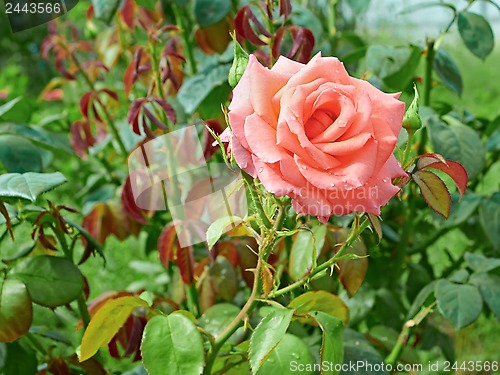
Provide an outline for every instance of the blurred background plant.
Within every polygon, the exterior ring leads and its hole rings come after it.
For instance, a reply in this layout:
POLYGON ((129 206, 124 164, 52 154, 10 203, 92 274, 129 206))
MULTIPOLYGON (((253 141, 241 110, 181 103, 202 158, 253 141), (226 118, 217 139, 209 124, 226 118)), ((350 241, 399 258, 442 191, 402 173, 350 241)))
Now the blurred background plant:
MULTIPOLYGON (((232 320, 248 297, 254 276, 244 270, 256 266, 256 244, 244 229, 222 236, 210 254, 204 244, 183 250, 177 245, 169 212, 146 212, 135 205, 127 178, 126 157, 137 146, 172 129, 204 122, 218 135, 225 127, 225 110, 232 93, 227 79, 234 55, 231 31, 246 51, 254 53, 264 65, 271 66, 280 54, 305 63, 317 52, 339 57, 352 76, 361 77, 387 92, 402 92, 402 99, 410 104, 415 82, 422 98, 420 110, 424 127, 416 133, 410 156, 433 151, 464 165, 469 175, 469 187, 462 200, 450 177, 436 170, 451 191, 452 204, 436 207, 448 220, 431 211, 412 183, 382 211, 383 222, 373 225, 376 234, 364 233, 351 251, 368 258, 347 261, 336 275, 312 280, 308 289, 328 295, 312 304, 344 323, 344 362, 358 360, 417 363, 432 361, 498 360, 500 301, 500 162, 498 158, 500 145, 497 68, 500 52, 493 39, 500 23, 500 8, 495 1, 463 1, 447 2, 342 0, 270 1, 93 0, 79 3, 70 13, 47 25, 12 35, 3 10, 0 16, 0 191, 0 270, 0 328, 0 371, 6 374, 143 373, 139 346, 146 322, 159 311, 189 310, 185 315, 201 330, 205 346, 232 320), (102 311, 122 317, 113 323, 94 320, 101 330, 93 345, 108 344, 108 348, 80 364, 77 357, 82 338, 81 326, 87 327, 91 316, 106 316, 102 311), (416 327, 404 325, 421 311, 430 315, 416 327)), ((306 223, 311 231, 300 231, 280 242, 269 259, 271 278, 282 287, 302 279, 309 269, 331 257, 357 219, 352 215, 333 218, 328 226, 294 217, 292 211, 283 228, 292 232, 306 223)), ((287 355, 281 366, 297 352, 305 363, 319 360, 322 330, 295 320, 272 356, 287 355)), ((247 353, 249 332, 238 330, 215 359, 213 373, 244 374, 249 371, 247 353)), ((199 133, 211 161, 224 161, 207 130, 199 133)), ((248 323, 254 328, 273 308, 262 302, 248 323)), ((276 298, 283 306, 302 296, 313 297, 301 288, 276 298)), ((259 373, 291 371, 267 360, 259 373)), ((146 366, 152 375, 163 364, 147 358, 146 366)), ((469 372, 459 368, 456 373, 494 373, 493 368, 469 372)), ((399 142, 401 156, 407 138, 403 130, 399 142)), ((200 355, 195 349, 188 361, 199 363, 200 355)), ((172 347, 154 338, 150 345, 172 347)), ((179 318, 183 328, 192 326, 179 318)))

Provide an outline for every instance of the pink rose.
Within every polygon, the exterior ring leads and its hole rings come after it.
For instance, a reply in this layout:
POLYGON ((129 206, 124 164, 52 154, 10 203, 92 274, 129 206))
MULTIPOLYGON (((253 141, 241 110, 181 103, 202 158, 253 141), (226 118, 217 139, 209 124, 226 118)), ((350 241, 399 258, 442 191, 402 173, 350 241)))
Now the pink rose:
POLYGON ((350 77, 339 59, 331 57, 322 57, 318 54, 306 65, 281 57, 270 70, 262 66, 253 55, 239 83, 234 90, 229 116, 232 132, 227 129, 222 138, 228 140, 235 159, 239 167, 254 177, 258 177, 268 191, 279 196, 290 196, 295 211, 316 216, 325 223, 332 214, 341 215, 356 211, 362 211, 378 215, 382 206, 400 190, 390 182, 393 178, 406 175, 393 155, 404 113, 405 104, 397 99, 399 94, 393 95, 385 94, 365 81, 350 77))

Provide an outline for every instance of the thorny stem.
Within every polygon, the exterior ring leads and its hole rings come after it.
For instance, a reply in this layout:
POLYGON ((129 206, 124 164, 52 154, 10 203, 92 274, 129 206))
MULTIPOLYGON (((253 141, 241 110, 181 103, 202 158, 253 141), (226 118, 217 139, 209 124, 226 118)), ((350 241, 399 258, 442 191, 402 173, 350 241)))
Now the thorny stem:
MULTIPOLYGON (((235 318, 216 339, 212 346, 212 348, 208 355, 205 369, 203 375, 211 375, 212 367, 219 351, 224 344, 234 333, 241 325, 245 319, 253 310, 259 301, 259 297, 262 286, 262 282, 260 277, 261 271, 264 266, 268 256, 275 243, 276 239, 274 239, 260 247, 259 252, 259 256, 256 269, 253 270, 254 276, 254 282, 251 294, 249 298, 239 313, 235 318)), ((276 297, 291 291, 305 284, 315 275, 329 268, 339 260, 340 260, 347 250, 352 244, 369 225, 369 220, 367 219, 360 225, 355 227, 346 241, 333 258, 312 270, 307 276, 288 286, 268 295, 267 299, 276 297)), ((269 230, 263 229, 264 233, 269 230)))
POLYGON ((317 267, 311 270, 311 272, 295 282, 285 287, 274 292, 271 292, 268 296, 269 299, 277 297, 292 291, 297 288, 302 286, 307 283, 315 276, 331 267, 341 259, 347 250, 352 244, 369 225, 369 220, 367 219, 350 234, 348 238, 335 255, 335 256, 323 263, 317 267))
POLYGON ((394 366, 397 362, 415 329, 425 318, 433 309, 435 302, 427 307, 423 307, 420 311, 414 318, 409 320, 404 324, 403 328, 398 337, 397 341, 390 354, 386 358, 384 362, 388 365, 394 366))

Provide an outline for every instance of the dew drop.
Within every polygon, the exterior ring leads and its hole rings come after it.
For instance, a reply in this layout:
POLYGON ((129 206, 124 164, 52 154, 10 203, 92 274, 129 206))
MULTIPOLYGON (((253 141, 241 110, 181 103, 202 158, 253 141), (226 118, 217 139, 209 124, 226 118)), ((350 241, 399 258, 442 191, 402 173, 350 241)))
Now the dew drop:
POLYGON ((291 353, 291 356, 296 359, 300 359, 300 355, 297 353, 291 353))
POLYGON ((354 188, 350 185, 345 184, 347 185, 345 185, 345 190, 350 191, 354 188))
POLYGON ((387 177, 383 179, 384 184, 385 183, 389 182, 389 177, 388 179, 387 177))
POLYGON ((333 187, 336 185, 333 183, 331 183, 330 186, 333 187))
POLYGON ((301 168, 304 170, 308 169, 307 168, 307 166, 303 165, 301 168))
POLYGON ((263 168, 261 168, 263 167, 259 168, 258 172, 261 173, 263 172, 263 168))

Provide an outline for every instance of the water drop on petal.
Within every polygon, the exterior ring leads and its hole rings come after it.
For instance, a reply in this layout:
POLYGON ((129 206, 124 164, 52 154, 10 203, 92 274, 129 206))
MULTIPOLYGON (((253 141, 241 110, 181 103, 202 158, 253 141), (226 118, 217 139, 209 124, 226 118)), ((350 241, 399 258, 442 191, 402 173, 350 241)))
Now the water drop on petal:
POLYGON ((259 168, 258 172, 261 173, 263 172, 263 168, 261 168, 263 167, 259 168))

